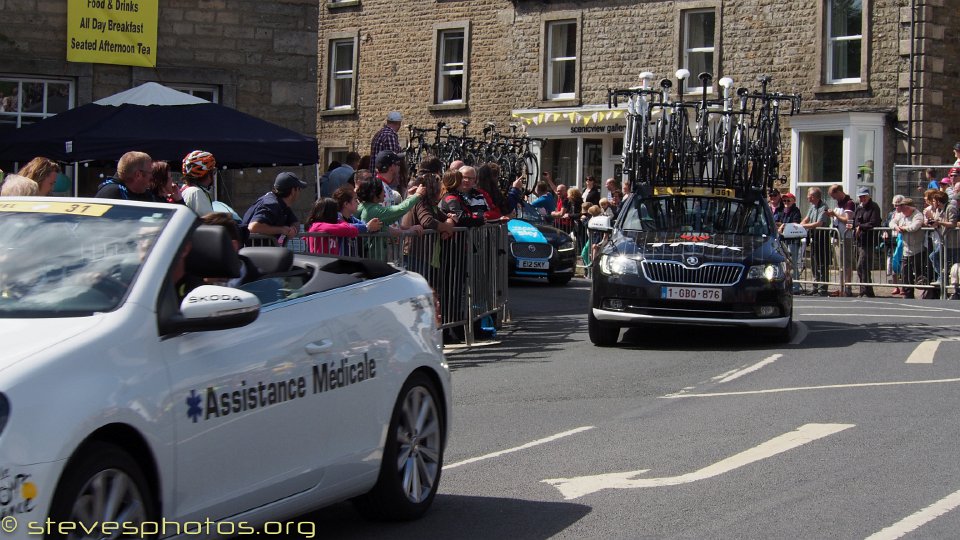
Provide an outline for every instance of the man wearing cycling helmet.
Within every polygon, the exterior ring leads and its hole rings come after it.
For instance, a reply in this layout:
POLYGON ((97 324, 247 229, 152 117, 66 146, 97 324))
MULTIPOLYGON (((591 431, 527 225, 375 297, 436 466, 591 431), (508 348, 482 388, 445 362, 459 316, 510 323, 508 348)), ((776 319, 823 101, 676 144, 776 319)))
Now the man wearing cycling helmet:
POLYGON ((215 180, 216 160, 211 153, 200 150, 191 151, 183 160, 182 165, 183 178, 185 185, 181 192, 184 204, 201 216, 214 212, 212 203, 213 199, 210 189, 215 180))

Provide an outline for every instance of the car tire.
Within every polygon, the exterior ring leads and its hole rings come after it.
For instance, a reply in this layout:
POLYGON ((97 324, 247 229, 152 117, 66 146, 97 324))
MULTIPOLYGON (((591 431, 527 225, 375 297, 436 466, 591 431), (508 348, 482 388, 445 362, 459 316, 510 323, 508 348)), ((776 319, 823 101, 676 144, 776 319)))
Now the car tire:
POLYGON ((595 318, 591 311, 588 315, 588 332, 590 340, 595 346, 602 347, 608 347, 616 345, 619 338, 620 330, 619 326, 605 324, 595 318))
POLYGON ((442 402, 434 384, 424 373, 414 373, 403 386, 393 411, 385 443, 378 481, 370 492, 353 500, 356 506, 365 517, 380 520, 403 521, 417 519, 428 510, 437 492, 442 470, 442 462, 445 439, 445 420, 441 407, 442 402))
MULTIPOLYGON (((117 445, 101 442, 93 442, 84 446, 80 453, 71 461, 61 477, 51 504, 49 518, 55 522, 76 524, 81 521, 91 527, 94 522, 105 523, 114 522, 135 523, 138 528, 142 523, 154 520, 156 506, 152 492, 140 467, 132 457, 117 445), (91 506, 107 500, 117 500, 115 508, 106 515, 94 512, 91 506)), ((55 534, 46 538, 66 538, 55 534)), ((104 538, 111 536, 100 531, 104 538)))
POLYGON ((550 285, 559 286, 563 286, 570 282, 573 276, 570 275, 548 275, 548 281, 550 285))

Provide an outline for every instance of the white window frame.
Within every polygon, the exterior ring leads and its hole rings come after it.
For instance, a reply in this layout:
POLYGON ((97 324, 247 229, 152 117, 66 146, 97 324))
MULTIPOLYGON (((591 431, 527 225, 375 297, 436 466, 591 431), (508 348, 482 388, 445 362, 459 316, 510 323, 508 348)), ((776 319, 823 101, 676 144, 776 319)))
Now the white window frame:
POLYGON ((449 28, 438 30, 437 37, 438 49, 436 63, 437 67, 436 104, 460 104, 465 103, 467 80, 466 58, 467 54, 467 38, 468 34, 466 28, 449 28), (462 43, 461 49, 462 55, 459 62, 445 63, 448 41, 459 39, 462 43), (461 79, 461 91, 460 98, 448 100, 443 99, 447 92, 448 77, 460 75, 461 79))
MULTIPOLYGON (((572 62, 574 63, 574 71, 576 74, 578 57, 576 56, 555 56, 553 49, 553 34, 556 29, 562 26, 573 25, 575 30, 574 34, 579 42, 579 32, 578 21, 574 20, 559 20, 547 22, 546 35, 546 79, 545 83, 546 91, 546 96, 548 100, 561 100, 576 99, 577 87, 576 75, 574 77, 574 88, 573 92, 555 92, 553 85, 555 68, 558 64, 572 62)), ((574 49, 579 51, 579 43, 574 43, 574 49)))
POLYGON ((327 110, 346 110, 355 108, 358 39, 353 37, 330 39, 328 43, 328 59, 327 102, 327 110), (339 47, 349 43, 351 48, 351 55, 350 70, 335 70, 339 47), (336 96, 336 82, 350 79, 349 99, 347 104, 334 105, 334 100, 336 96))
POLYGON ((864 3, 861 1, 861 18, 860 33, 854 35, 838 36, 832 36, 832 21, 834 14, 834 5, 836 0, 826 0, 825 32, 826 38, 826 70, 825 77, 827 84, 853 84, 862 82, 863 78, 863 69, 862 62, 858 59, 857 68, 860 73, 860 77, 850 77, 835 79, 833 77, 834 47, 838 44, 843 43, 860 42, 862 57, 864 44, 863 37, 864 7, 864 3))
MULTIPOLYGON (((713 55, 709 66, 707 66, 709 72, 714 75, 714 79, 718 79, 715 72, 716 52, 716 35, 717 13, 715 8, 707 8, 705 9, 694 9, 683 11, 683 18, 682 29, 683 34, 682 39, 682 63, 680 67, 689 69, 690 63, 689 59, 691 54, 696 54, 709 53, 713 55), (690 43, 691 35, 690 30, 692 26, 691 21, 692 16, 705 14, 706 13, 712 14, 714 18, 714 45, 709 47, 692 47, 690 43)), ((702 87, 697 77, 700 74, 691 72, 690 78, 687 82, 687 86, 686 93, 694 93, 698 94, 702 92, 702 87)), ((711 84, 707 89, 708 92, 713 92, 715 87, 711 84)))
POLYGON ((58 113, 48 112, 48 84, 68 84, 68 93, 67 110, 74 108, 76 104, 76 86, 73 79, 43 78, 8 76, 0 76, 0 82, 17 83, 17 99, 15 111, 0 112, 0 118, 6 123, 13 117, 16 129, 22 127, 24 118, 33 119, 37 121, 53 116, 58 113), (38 112, 22 112, 23 84, 43 83, 43 95, 42 110, 38 112))
POLYGON ((213 96, 212 103, 220 103, 220 87, 215 85, 191 85, 171 84, 169 87, 181 92, 186 93, 192 96, 199 97, 202 99, 207 99, 202 96, 197 96, 198 93, 212 93, 213 96))
POLYGON ((808 132, 821 132, 838 131, 843 133, 842 177, 840 181, 845 193, 856 193, 857 188, 863 186, 871 187, 874 201, 886 201, 883 191, 885 166, 884 159, 884 137, 886 126, 886 119, 884 113, 830 113, 824 114, 797 116, 791 117, 791 161, 790 165, 791 191, 801 198, 805 196, 808 187, 827 187, 834 181, 800 183, 800 150, 801 134, 808 132), (873 137, 873 172, 871 178, 858 177, 862 163, 858 163, 859 149, 862 134, 871 133, 873 137))

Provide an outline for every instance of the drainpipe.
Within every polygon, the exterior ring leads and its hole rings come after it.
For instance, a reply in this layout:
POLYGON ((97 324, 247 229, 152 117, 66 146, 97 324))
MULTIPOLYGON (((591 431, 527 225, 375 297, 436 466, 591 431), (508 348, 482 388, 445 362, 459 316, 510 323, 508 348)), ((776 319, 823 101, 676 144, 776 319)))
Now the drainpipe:
POLYGON ((914 137, 913 114, 914 92, 915 50, 916 28, 915 30, 916 18, 916 0, 910 0, 910 39, 909 62, 908 102, 907 127, 907 146, 908 164, 914 165, 914 137))

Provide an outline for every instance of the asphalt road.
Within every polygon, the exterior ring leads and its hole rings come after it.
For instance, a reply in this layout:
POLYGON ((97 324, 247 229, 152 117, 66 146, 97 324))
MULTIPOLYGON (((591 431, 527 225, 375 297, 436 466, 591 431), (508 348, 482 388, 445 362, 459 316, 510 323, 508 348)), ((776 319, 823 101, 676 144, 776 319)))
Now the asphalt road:
POLYGON ((367 523, 346 503, 311 514, 324 538, 733 538, 740 539, 803 538, 960 538, 960 425, 957 421, 960 404, 960 302, 891 299, 797 298, 795 302, 796 336, 788 346, 757 342, 748 331, 690 328, 625 331, 617 348, 598 349, 585 336, 589 282, 576 280, 561 289, 536 282, 511 284, 512 322, 498 334, 499 343, 449 354, 455 395, 452 427, 440 492, 426 518, 404 524, 367 523))

